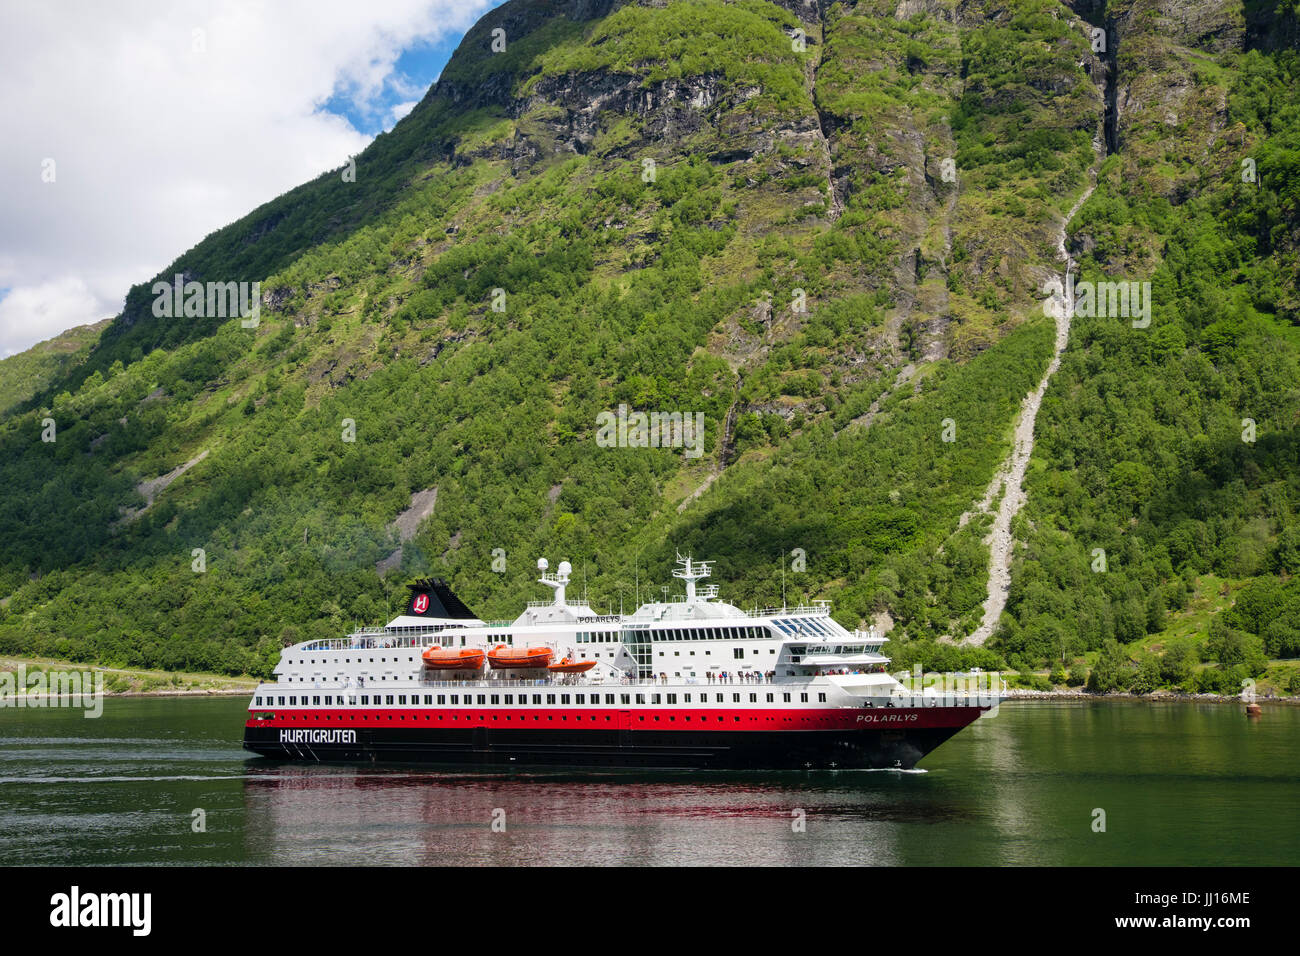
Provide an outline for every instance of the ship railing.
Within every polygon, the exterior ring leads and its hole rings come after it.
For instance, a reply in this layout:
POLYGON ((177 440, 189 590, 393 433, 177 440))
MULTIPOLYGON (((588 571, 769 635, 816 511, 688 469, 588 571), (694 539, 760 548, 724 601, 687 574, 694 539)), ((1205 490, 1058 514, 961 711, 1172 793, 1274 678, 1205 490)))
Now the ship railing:
POLYGON ((443 633, 442 628, 417 634, 405 634, 399 635, 388 633, 382 629, 357 631, 344 638, 322 639, 303 645, 301 650, 308 651, 415 648, 425 648, 438 643, 443 633))
POLYGON ((768 607, 754 610, 751 614, 763 617, 793 615, 795 614, 807 616, 822 616, 829 615, 831 611, 831 603, 827 601, 816 601, 809 605, 782 607, 768 607))

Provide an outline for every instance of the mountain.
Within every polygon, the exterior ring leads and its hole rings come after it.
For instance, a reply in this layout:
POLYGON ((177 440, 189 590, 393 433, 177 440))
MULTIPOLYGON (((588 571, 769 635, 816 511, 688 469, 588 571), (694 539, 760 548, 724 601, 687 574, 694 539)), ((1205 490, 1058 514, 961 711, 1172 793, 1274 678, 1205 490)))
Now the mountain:
POLYGON ((214 233, 129 294, 125 308, 85 351, 26 390, 9 384, 15 359, 0 361, 0 381, 19 401, 0 421, 0 650, 115 663, 265 674, 285 643, 381 620, 400 604, 403 580, 436 572, 482 617, 514 616, 539 556, 569 559, 594 605, 618 609, 666 585, 674 551, 716 559, 715 579, 739 606, 832 598, 841 623, 892 626, 890 650, 901 664, 1033 667, 1088 655, 1140 675, 1164 659, 1144 649, 1213 582, 1224 582, 1197 650, 1216 663, 1199 682, 1225 687, 1300 653, 1300 599, 1297 234, 1300 81, 1295 0, 1077 0, 550 2, 511 0, 476 23, 422 103, 358 157, 214 233), (158 308, 175 276, 196 283, 260 283, 258 322, 158 308), (703 416, 699 447, 605 447, 620 410, 703 416), (1069 281, 1134 284, 1133 316, 1054 308, 1048 288, 1069 281))

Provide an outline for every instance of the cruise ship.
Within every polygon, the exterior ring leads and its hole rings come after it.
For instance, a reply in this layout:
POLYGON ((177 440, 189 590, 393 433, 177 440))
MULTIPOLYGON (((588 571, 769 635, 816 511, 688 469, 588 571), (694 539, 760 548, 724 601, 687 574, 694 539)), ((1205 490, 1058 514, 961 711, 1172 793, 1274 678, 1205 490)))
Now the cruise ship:
POLYGON ((642 605, 632 615, 602 614, 565 596, 573 569, 566 560, 551 574, 546 559, 538 560, 539 583, 553 591, 551 600, 529 602, 515 621, 480 621, 443 581, 429 578, 412 584, 404 613, 382 627, 366 628, 337 639, 308 641, 284 649, 271 681, 258 686, 250 703, 243 747, 259 755, 284 760, 343 762, 403 762, 500 768, 625 768, 742 770, 912 768, 922 757, 999 703, 995 690, 913 691, 889 674, 879 633, 846 630, 831 617, 829 603, 745 611, 719 600, 717 585, 699 583, 710 575, 710 562, 680 557, 674 573, 685 593, 642 605))

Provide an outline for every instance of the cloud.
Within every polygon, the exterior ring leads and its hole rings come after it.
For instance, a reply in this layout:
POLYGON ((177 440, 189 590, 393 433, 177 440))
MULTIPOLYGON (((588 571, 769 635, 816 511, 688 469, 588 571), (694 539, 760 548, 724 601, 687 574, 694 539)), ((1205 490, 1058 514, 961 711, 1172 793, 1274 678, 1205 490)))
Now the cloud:
POLYGON ((80 277, 66 276, 34 286, 22 287, 12 290, 0 300, 0 330, 20 326, 32 340, 22 347, 10 346, 0 339, 0 358, 15 354, 31 344, 50 338, 71 327, 93 321, 100 302, 80 277))
POLYGON ((0 152, 0 287, 11 289, 0 303, 0 356, 24 349, 60 330, 118 313, 129 284, 149 279, 204 236, 297 184, 340 165, 372 139, 325 105, 344 99, 357 113, 399 118, 422 93, 394 65, 404 49, 463 33, 494 0, 389 0, 374 4, 326 0, 131 2, 3 5, 0 16, 0 113, 6 120, 0 152))

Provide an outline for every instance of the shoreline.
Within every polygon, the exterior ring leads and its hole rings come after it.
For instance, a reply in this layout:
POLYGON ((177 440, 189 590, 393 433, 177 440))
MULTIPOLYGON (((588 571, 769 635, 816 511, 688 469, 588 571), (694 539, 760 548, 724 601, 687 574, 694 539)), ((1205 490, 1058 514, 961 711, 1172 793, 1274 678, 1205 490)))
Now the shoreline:
MULTIPOLYGON (((1023 688, 1011 688, 1004 692, 1004 700, 1064 699, 1069 700, 1175 702, 1196 703, 1245 704, 1239 695, 1204 694, 1170 691, 1159 691, 1149 694, 1137 694, 1125 691, 1099 694, 1080 689, 1054 689, 1050 691, 1040 691, 1023 688)), ((1293 705, 1300 704, 1300 697, 1290 696, 1258 696, 1253 703, 1271 703, 1293 705)))

